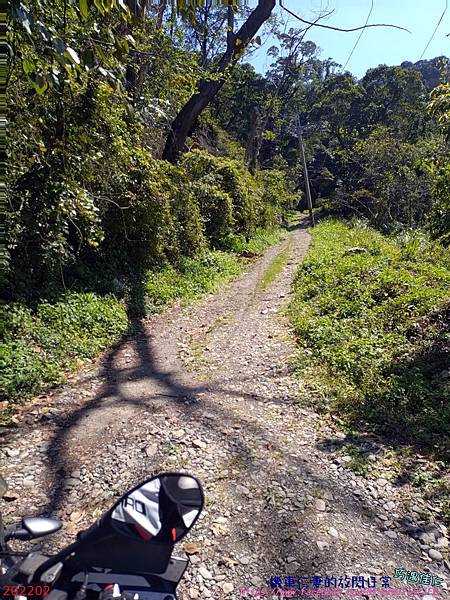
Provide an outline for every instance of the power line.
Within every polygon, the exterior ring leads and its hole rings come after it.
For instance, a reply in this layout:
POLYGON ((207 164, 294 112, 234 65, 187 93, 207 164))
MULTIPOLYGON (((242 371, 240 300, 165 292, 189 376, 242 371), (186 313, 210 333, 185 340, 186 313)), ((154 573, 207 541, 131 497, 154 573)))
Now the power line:
POLYGON ((371 0, 371 7, 364 25, 364 28, 361 30, 359 35, 352 49, 348 58, 343 67, 344 71, 351 58, 365 30, 373 10, 374 4, 374 0, 371 0))
POLYGON ((433 32, 428 42, 419 59, 420 60, 421 60, 427 50, 437 31, 439 27, 448 8, 448 0, 446 0, 446 3, 445 8, 433 32))

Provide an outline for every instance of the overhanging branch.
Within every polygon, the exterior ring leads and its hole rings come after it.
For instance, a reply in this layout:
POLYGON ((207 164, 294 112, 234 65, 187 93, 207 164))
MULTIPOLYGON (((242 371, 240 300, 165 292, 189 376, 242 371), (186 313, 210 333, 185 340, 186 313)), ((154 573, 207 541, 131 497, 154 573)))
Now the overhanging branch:
POLYGON ((353 28, 344 28, 328 25, 321 24, 317 20, 313 22, 302 18, 286 7, 283 4, 282 0, 279 0, 279 4, 281 8, 291 15, 303 23, 310 26, 314 26, 332 30, 337 31, 348 32, 352 32, 357 31, 368 28, 377 27, 386 27, 393 28, 411 33, 411 31, 403 27, 391 24, 366 24, 366 25, 353 28))

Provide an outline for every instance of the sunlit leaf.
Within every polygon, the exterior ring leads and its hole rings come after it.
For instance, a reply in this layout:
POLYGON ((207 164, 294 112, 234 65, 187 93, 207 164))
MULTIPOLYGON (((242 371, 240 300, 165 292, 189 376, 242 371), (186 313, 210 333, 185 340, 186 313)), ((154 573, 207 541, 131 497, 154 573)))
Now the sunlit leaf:
POLYGON ((70 47, 67 47, 64 53, 74 64, 79 65, 80 63, 80 59, 78 55, 74 49, 70 47))
POLYGON ((100 13, 100 14, 104 15, 106 13, 106 9, 102 1, 103 0, 93 0, 95 6, 100 13))
POLYGON ((88 19, 89 15, 89 8, 87 0, 79 0, 79 4, 80 12, 84 21, 86 21, 88 19))
POLYGON ((36 67, 35 66, 31 61, 26 58, 25 57, 22 61, 22 67, 25 74, 28 74, 34 72, 36 67))
POLYGON ((46 78, 39 74, 31 74, 30 79, 34 88, 39 95, 41 95, 45 92, 48 87, 48 82, 46 78))

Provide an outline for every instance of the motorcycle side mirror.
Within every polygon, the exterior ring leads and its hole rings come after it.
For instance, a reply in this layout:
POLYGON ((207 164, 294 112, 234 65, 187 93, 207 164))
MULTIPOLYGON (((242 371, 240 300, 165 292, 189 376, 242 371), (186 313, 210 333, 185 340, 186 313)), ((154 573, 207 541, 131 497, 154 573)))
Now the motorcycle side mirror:
POLYGON ((49 535, 54 533, 61 529, 63 523, 57 519, 48 517, 26 517, 22 519, 22 528, 27 531, 30 536, 29 540, 49 535))
POLYGON ((144 482, 124 495, 120 501, 111 509, 109 515, 113 528, 123 535, 145 541, 166 542, 174 544, 184 537, 195 523, 204 505, 204 497, 202 488, 197 479, 189 475, 178 473, 164 473, 144 482))

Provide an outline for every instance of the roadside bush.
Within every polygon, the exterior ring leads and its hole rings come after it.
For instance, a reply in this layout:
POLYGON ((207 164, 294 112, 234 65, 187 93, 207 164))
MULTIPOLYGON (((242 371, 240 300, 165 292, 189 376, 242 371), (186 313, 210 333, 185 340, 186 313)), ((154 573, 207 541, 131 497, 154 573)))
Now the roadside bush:
POLYGON ((194 150, 183 157, 183 164, 190 179, 197 182, 194 192, 200 193, 200 197, 205 197, 205 192, 201 193, 201 185, 212 186, 221 194, 226 194, 225 202, 220 211, 215 211, 216 222, 211 221, 212 216, 208 203, 203 201, 204 217, 208 222, 210 230, 220 229, 224 234, 224 224, 228 223, 230 227, 228 233, 232 233, 231 224, 235 233, 249 236, 255 231, 256 227, 262 224, 262 189, 255 179, 247 170, 243 164, 231 159, 213 156, 201 150, 194 150), (230 205, 229 198, 231 198, 231 208, 230 205))
POLYGON ((189 300, 216 289, 220 284, 229 280, 239 274, 240 266, 236 258, 232 255, 218 251, 205 253, 204 255, 191 258, 186 256, 182 258, 177 269, 168 264, 158 271, 151 271, 147 273, 144 286, 146 294, 146 308, 148 313, 158 312, 164 305, 170 304, 177 300, 189 300))
POLYGON ((276 225, 282 225, 284 216, 287 212, 292 210, 298 201, 298 197, 293 193, 289 189, 285 171, 273 169, 268 169, 258 172, 258 179, 262 188, 262 204, 263 208, 262 221, 262 226, 268 227, 276 225))
POLYGON ((433 237, 439 240, 439 242, 446 246, 450 246, 450 163, 439 169, 433 189, 433 205, 430 218, 430 229, 433 237))
POLYGON ((447 453, 450 427, 450 390, 446 373, 450 359, 450 347, 448 341, 448 292, 450 285, 450 256, 443 248, 426 241, 419 235, 415 244, 411 234, 403 239, 387 238, 368 228, 350 227, 341 222, 323 221, 313 231, 313 247, 297 274, 295 282, 295 294, 290 308, 299 348, 298 365, 306 379, 322 396, 326 405, 351 423, 365 426, 392 435, 401 441, 437 448, 447 453))
POLYGON ((16 304, 0 306, 1 337, 2 341, 0 348, 0 396, 2 400, 18 400, 40 391, 45 385, 60 383, 64 380, 65 371, 80 365, 83 360, 95 356, 100 351, 117 342, 126 331, 128 324, 125 306, 112 295, 102 298, 90 293, 68 293, 60 302, 52 304, 45 302, 40 303, 34 312, 22 305, 16 304))

